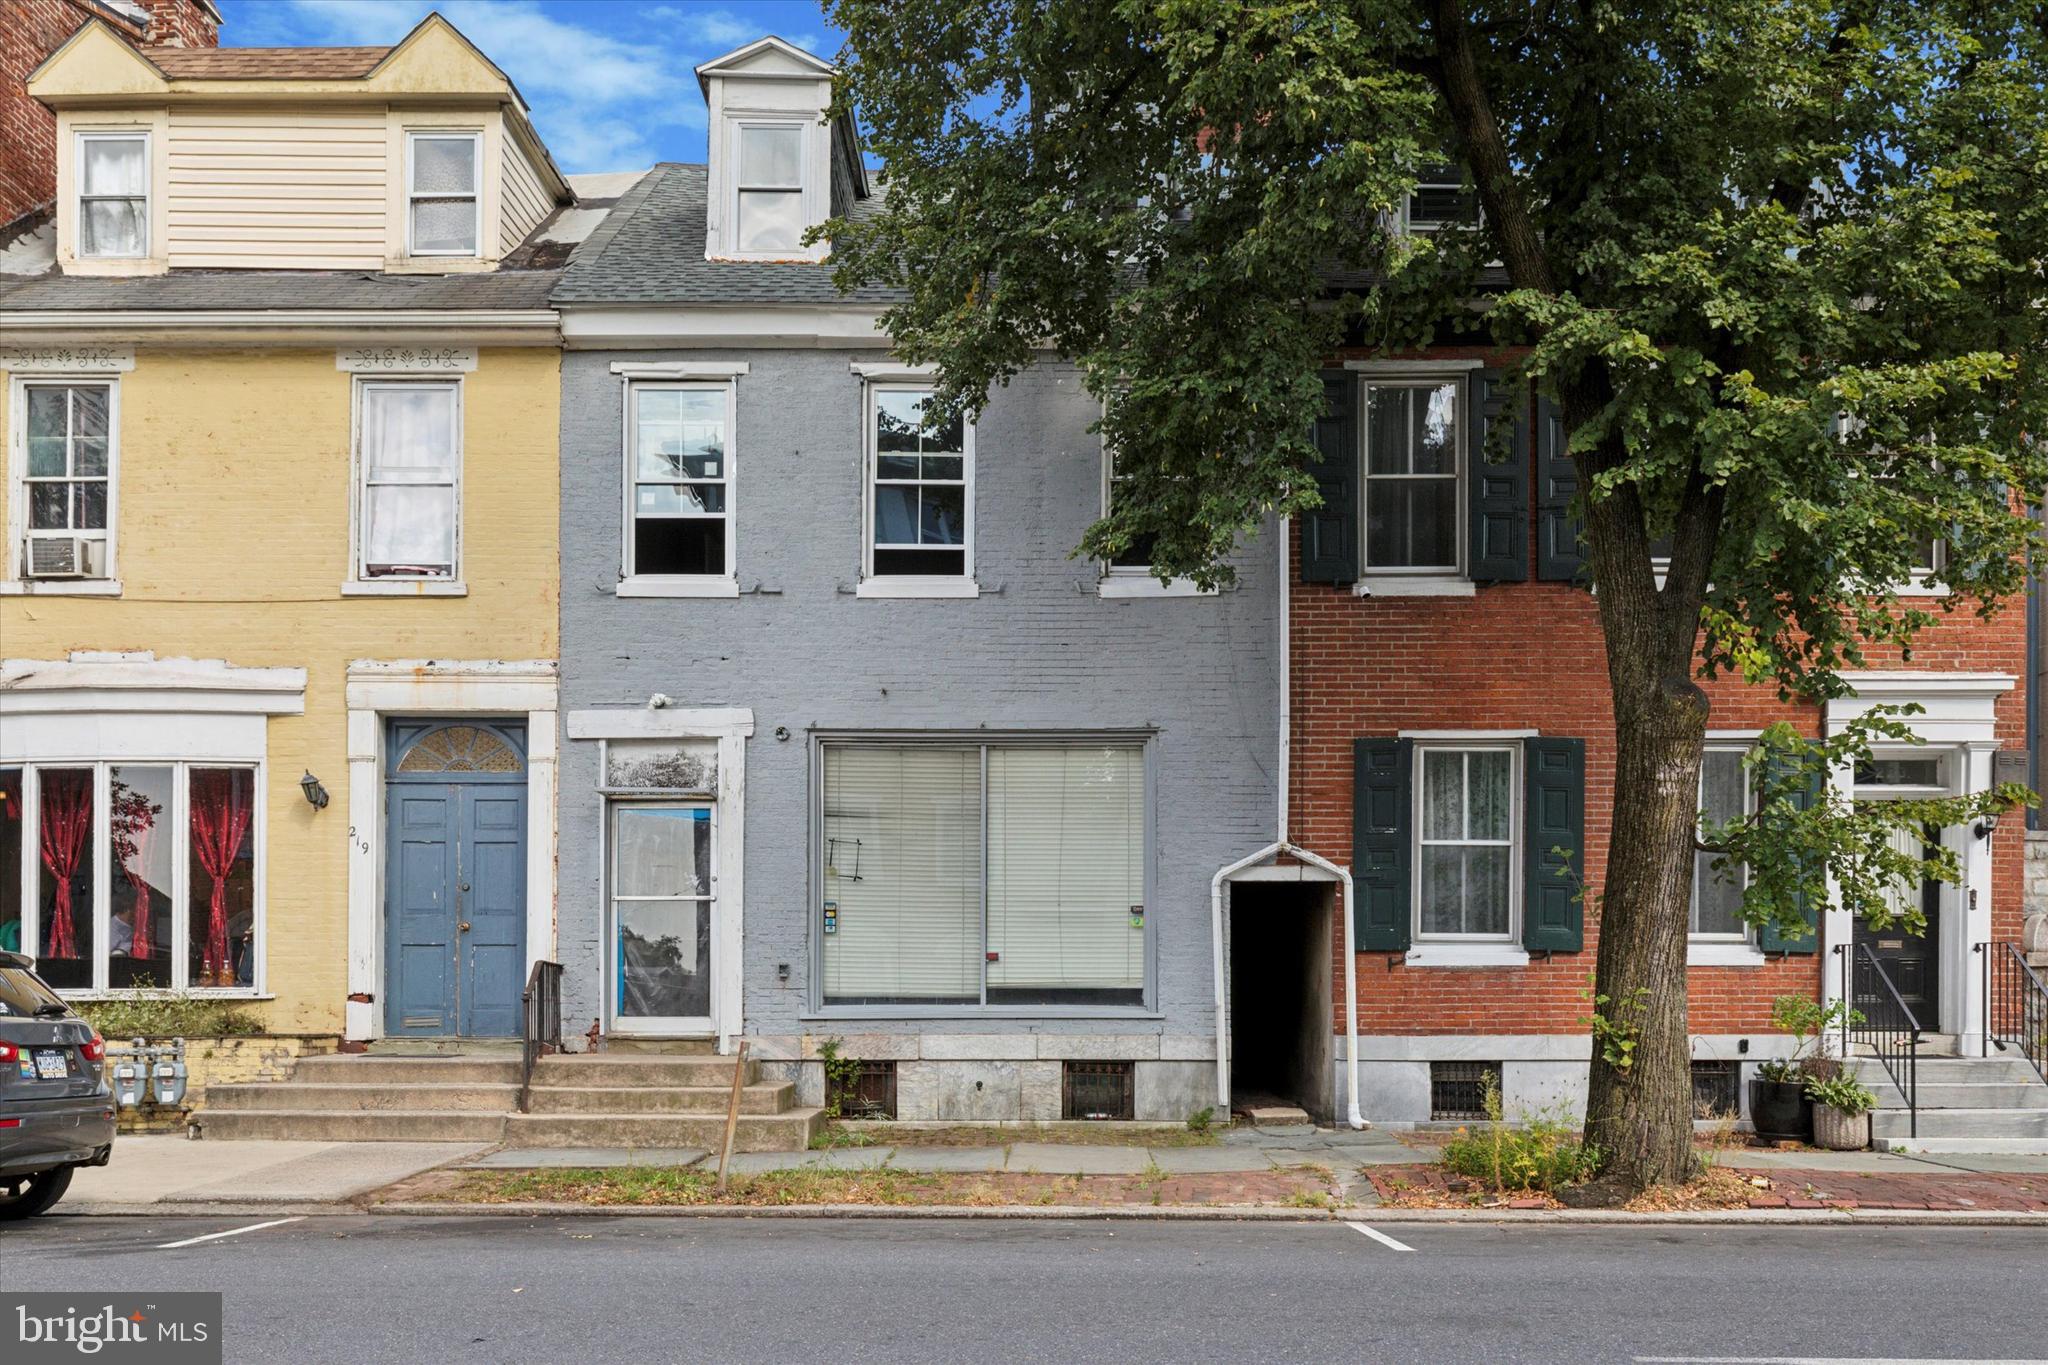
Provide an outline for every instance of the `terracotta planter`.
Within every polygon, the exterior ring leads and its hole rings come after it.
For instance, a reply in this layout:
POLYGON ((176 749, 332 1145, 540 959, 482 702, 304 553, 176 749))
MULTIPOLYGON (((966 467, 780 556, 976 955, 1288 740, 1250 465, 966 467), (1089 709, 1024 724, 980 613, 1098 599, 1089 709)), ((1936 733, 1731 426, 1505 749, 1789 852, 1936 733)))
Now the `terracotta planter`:
POLYGON ((1821 1148, 1834 1151, 1860 1150, 1870 1145, 1871 1115, 1867 1112, 1850 1115, 1829 1105, 1818 1104, 1813 1107, 1814 1143, 1821 1148))
POLYGON ((1775 1082, 1754 1078, 1750 1082, 1750 1104, 1753 1127, 1758 1136, 1768 1140, 1806 1143, 1812 1141, 1813 1105, 1805 1094, 1803 1080, 1775 1082))

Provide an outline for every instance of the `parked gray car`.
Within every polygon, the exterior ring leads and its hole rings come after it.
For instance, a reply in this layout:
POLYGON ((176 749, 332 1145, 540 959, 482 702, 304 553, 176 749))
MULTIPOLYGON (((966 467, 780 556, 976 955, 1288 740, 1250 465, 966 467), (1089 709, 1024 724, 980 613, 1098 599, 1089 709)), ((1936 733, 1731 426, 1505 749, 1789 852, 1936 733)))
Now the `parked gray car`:
POLYGON ((107 1080, 105 1041, 34 973, 32 959, 0 950, 0 1221, 42 1214, 64 1194, 78 1165, 105 1165, 114 1140, 116 1109, 107 1080))

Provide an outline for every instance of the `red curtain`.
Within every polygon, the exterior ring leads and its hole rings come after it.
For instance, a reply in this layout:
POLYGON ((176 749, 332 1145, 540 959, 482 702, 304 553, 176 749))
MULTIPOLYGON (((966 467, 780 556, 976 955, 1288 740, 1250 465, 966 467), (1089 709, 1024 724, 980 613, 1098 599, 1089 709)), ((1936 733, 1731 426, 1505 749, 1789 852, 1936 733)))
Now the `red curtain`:
POLYGON ((191 777, 191 830, 194 853, 211 879, 206 944, 202 960, 202 974, 208 978, 203 984, 232 984, 226 925, 226 880, 239 853, 251 819, 253 782, 248 772, 232 770, 195 770, 191 777), (227 980, 217 983, 216 975, 227 980))
POLYGON ((61 770, 40 773, 40 849, 43 866, 56 881, 52 917, 45 931, 44 955, 59 959, 75 958, 78 953, 74 924, 73 885, 91 826, 92 773, 61 770))

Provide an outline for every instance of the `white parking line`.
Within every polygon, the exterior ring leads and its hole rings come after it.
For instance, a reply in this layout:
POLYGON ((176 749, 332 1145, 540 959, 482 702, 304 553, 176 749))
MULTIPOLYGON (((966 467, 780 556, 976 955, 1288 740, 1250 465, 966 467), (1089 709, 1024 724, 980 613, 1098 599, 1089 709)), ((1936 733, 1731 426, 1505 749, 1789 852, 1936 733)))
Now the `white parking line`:
POLYGON ((1356 1222, 1348 1222, 1347 1226, 1375 1241, 1395 1251, 1409 1252, 1415 1250, 1412 1247, 1365 1224, 1356 1222))
POLYGON ((155 1249, 171 1249, 182 1248, 294 1222, 301 1221, 303 1216, 293 1216, 213 1233, 160 1245, 155 1249))
MULTIPOLYGON (((1777 1356, 1639 1356, 1632 1359, 1640 1365, 1953 1365, 1953 1361, 1940 1358, 1904 1358, 1777 1356)), ((1994 1360, 1972 1357, 1974 1365, 2043 1365, 2039 1359, 1994 1360)))

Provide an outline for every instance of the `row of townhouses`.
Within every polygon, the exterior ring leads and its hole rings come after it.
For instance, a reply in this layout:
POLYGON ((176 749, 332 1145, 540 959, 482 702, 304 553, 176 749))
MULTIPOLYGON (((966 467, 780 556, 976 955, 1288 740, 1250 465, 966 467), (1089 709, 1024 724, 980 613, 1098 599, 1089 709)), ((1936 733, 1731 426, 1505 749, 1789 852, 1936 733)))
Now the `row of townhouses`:
MULTIPOLYGON (((7 247, 0 289, 7 543, 0 572, 0 945, 33 952, 50 982, 83 998, 138 988, 242 1001, 273 1030, 359 1051, 414 1040, 516 1039, 535 964, 558 963, 567 1031, 621 1052, 682 1042, 750 1054, 815 1106, 827 1040, 863 1063, 875 1101, 903 1119, 1056 1119, 1079 1108, 1159 1120, 1273 1096, 1327 1119, 1403 1124, 1466 1115, 1480 1075, 1497 1074, 1510 1108, 1574 1102, 1583 1090, 1597 919, 1553 865, 1562 846, 1596 885, 1604 867, 1614 749, 1599 629, 1570 518, 1572 467, 1548 407, 1509 398, 1506 356, 1476 340, 1395 359, 1360 347, 1328 358, 1318 513, 1244 538, 1233 587, 1211 593, 1070 553, 1117 488, 1078 372, 1049 355, 964 426, 924 429, 927 370, 898 362, 876 320, 890 293, 840 294, 806 228, 878 202, 853 119, 826 120, 831 67, 771 37, 698 67, 710 130, 708 162, 616 176, 561 175, 506 75, 447 22, 432 16, 392 48, 272 49, 152 45, 97 19, 57 44, 25 83, 54 140, 50 225, 7 247)), ((1928 1026, 1972 1049, 1985 1008, 1975 946, 2021 936, 2024 830, 2017 820, 1935 833, 1962 858, 1962 884, 1918 887, 1928 933, 1876 937, 1824 906, 1804 939, 1757 935, 1737 917, 1740 890, 1702 870, 1692 901, 1689 988, 1701 1093, 1733 1097, 1744 1066, 1784 1053, 1772 999, 1841 993, 1837 946, 1871 941, 1928 1026)), ((1741 754, 1776 719, 1819 734, 1869 705, 1915 703, 1924 741, 1836 779, 1858 800, 1981 790, 2028 741, 2026 613, 1945 618, 1912 655, 1852 676, 1853 695, 1817 710, 1719 679, 1701 805, 1724 817, 1747 800, 1741 754)))

